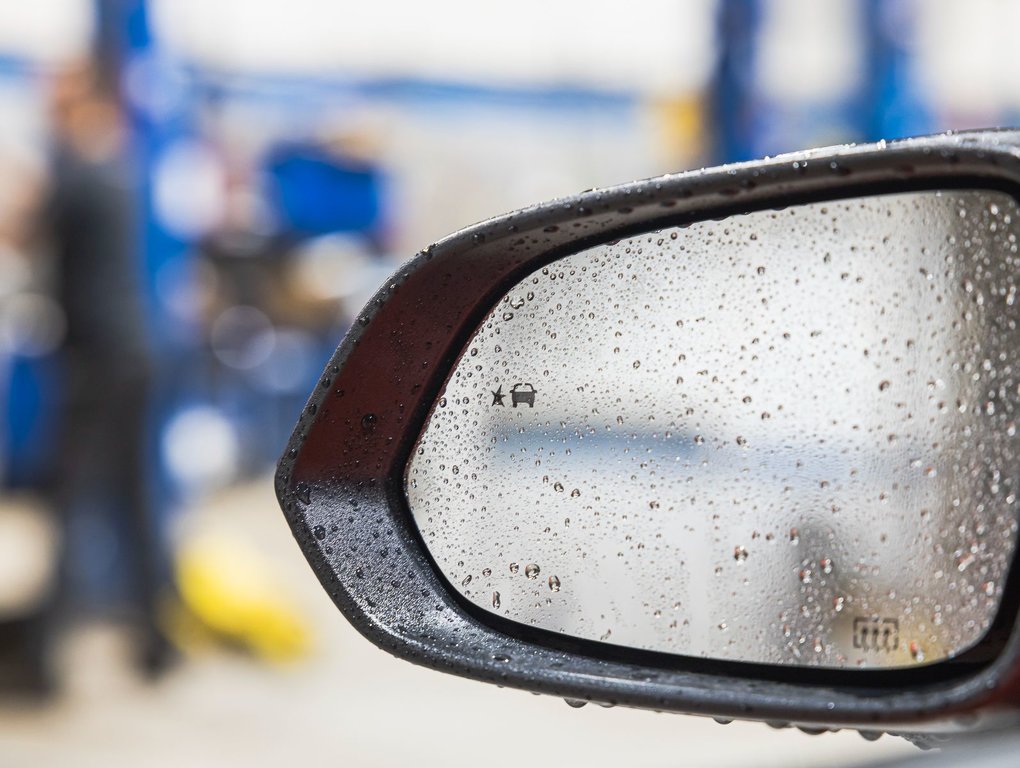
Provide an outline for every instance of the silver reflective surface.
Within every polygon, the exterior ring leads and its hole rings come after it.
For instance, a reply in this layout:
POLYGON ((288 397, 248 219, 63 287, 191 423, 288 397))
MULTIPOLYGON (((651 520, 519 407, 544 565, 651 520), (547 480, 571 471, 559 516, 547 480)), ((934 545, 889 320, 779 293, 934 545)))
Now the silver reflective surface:
POLYGON ((409 506, 434 559, 454 588, 479 607, 518 622, 580 638, 669 653, 729 660, 840 668, 908 666, 951 658, 979 642, 995 617, 1017 537, 1018 306, 1017 205, 1007 195, 975 190, 876 197, 769 211, 640 236, 566 257, 524 279, 491 312, 465 349, 412 455, 405 477, 409 506))

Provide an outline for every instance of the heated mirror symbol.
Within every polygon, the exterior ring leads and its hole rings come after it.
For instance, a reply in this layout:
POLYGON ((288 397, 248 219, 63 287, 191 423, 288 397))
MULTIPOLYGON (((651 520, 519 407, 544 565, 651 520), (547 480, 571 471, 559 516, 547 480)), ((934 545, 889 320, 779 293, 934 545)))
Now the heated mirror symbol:
POLYGON ((853 644, 854 648, 866 651, 874 651, 893 652, 899 648, 899 621, 892 618, 880 618, 858 617, 853 620, 853 644))

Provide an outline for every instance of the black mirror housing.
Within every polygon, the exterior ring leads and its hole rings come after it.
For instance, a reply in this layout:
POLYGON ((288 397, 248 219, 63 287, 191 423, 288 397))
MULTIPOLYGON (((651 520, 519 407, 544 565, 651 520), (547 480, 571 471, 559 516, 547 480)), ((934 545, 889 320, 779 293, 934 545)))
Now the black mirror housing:
MULTIPOLYGON (((1012 568, 999 614, 978 657, 916 669, 861 671, 799 669, 707 660, 624 648, 552 634, 480 612, 453 589, 440 574, 409 512, 403 485, 409 454, 468 339, 506 290, 531 272, 564 256, 607 241, 666 227, 800 204, 898 192, 976 188, 999 190, 1020 201, 1020 131, 983 131, 820 150, 658 178, 579 194, 485 221, 429 246, 398 271, 370 302, 329 362, 301 417, 278 468, 275 487, 287 521, 322 584, 342 612, 367 639, 398 657, 441 671, 561 697, 732 719, 754 719, 815 729, 849 727, 867 731, 952 732, 1016 717, 1020 710, 1020 626, 1017 622, 1017 568, 1012 568)), ((507 396, 508 407, 534 408, 534 388, 527 384, 507 396)))

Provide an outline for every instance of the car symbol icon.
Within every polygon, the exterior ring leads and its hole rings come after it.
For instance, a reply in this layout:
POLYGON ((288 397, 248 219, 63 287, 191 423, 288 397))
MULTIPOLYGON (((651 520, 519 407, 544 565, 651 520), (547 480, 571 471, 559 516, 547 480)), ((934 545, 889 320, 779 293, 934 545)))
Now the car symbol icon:
POLYGON ((515 409, 521 403, 525 403, 530 407, 534 407, 536 391, 530 383, 517 383, 511 389, 511 395, 512 405, 515 409))

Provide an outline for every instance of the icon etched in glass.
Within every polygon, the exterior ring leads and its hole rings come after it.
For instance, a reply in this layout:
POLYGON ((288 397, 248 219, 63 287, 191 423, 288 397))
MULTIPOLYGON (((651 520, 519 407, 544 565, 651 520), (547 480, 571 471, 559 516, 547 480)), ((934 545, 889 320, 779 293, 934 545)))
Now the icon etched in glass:
POLYGON ((867 651, 893 652, 899 647, 899 621, 892 618, 855 617, 853 627, 853 644, 855 648, 867 651))
POLYGON ((517 383, 511 389, 512 406, 515 408, 520 404, 527 404, 530 408, 534 408, 535 399, 537 392, 531 383, 517 383))
POLYGON ((491 391, 493 396, 493 399, 491 405, 494 406, 498 405, 504 407, 505 407, 504 399, 506 395, 502 391, 502 386, 500 385, 495 391, 491 391))

